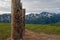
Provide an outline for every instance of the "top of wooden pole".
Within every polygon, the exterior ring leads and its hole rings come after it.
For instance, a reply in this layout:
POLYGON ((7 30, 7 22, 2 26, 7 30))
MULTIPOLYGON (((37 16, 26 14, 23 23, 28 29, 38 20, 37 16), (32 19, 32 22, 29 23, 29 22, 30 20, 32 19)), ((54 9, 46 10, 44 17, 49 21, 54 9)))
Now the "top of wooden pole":
POLYGON ((18 8, 22 9, 22 5, 21 0, 12 0, 12 6, 14 9, 18 7, 18 8))

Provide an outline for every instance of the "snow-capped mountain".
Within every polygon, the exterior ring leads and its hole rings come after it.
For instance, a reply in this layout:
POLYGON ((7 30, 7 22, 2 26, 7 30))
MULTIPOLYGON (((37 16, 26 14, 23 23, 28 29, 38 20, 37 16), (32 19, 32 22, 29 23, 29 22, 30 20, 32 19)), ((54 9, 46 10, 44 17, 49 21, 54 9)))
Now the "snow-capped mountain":
MULTIPOLYGON (((38 13, 34 14, 36 13, 31 13, 27 15, 25 15, 25 23, 29 23, 36 24, 44 24, 53 23, 60 22, 60 13, 56 14, 56 13, 44 12, 40 12, 42 13, 38 13)), ((11 22, 11 14, 3 14, 1 15, 0 16, 0 22, 11 22)))
POLYGON ((28 15, 27 14, 25 18, 27 19, 25 19, 26 23, 43 23, 41 24, 53 23, 60 22, 59 19, 60 21, 60 14, 53 13, 47 12, 42 12, 38 14, 36 14, 32 13, 28 15), (59 15, 59 16, 58 17, 58 15, 59 15))

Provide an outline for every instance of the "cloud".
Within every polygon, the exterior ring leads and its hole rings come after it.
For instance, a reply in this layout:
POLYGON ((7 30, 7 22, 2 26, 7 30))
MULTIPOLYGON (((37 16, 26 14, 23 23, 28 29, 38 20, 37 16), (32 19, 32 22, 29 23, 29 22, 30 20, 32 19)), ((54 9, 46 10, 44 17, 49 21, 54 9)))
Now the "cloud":
POLYGON ((11 10, 11 1, 5 0, 0 0, 0 11, 3 12, 10 12, 11 10))
POLYGON ((50 9, 54 8, 52 9, 60 8, 60 0, 22 0, 23 4, 23 7, 26 8, 27 12, 30 12, 28 11, 33 12, 34 9, 34 12, 42 11, 39 9, 44 9, 42 10, 46 9, 50 9))
MULTIPOLYGON (((54 9, 55 11, 56 8, 60 9, 60 0, 21 0, 23 5, 23 8, 25 8, 27 13, 30 12, 40 12, 41 10, 50 9, 54 9)), ((11 0, 0 0, 0 11, 4 12, 8 12, 6 11, 10 12, 11 10, 11 0)))

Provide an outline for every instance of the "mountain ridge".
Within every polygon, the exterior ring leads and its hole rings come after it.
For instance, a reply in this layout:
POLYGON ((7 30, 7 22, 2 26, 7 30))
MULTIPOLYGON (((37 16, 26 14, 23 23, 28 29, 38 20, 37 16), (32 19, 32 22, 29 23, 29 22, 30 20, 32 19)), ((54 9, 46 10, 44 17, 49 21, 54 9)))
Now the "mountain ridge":
MULTIPOLYGON (((25 15, 25 23, 32 24, 44 24, 55 23, 60 22, 60 14, 58 13, 59 14, 55 13, 46 12, 43 12, 39 13, 35 13, 37 14, 31 13, 27 15, 25 15)), ((6 22, 10 23, 11 21, 11 14, 3 14, 1 15, 0 16, 0 22, 6 22)))

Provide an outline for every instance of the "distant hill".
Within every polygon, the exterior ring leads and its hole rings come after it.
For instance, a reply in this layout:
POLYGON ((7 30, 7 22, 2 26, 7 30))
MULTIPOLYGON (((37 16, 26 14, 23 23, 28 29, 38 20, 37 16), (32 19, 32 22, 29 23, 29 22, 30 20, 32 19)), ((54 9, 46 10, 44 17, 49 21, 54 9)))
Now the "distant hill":
MULTIPOLYGON (((27 15, 25 15, 25 23, 32 24, 44 24, 55 23, 60 22, 60 13, 57 14, 57 13, 44 12, 39 13, 35 13, 37 14, 31 13, 27 15)), ((2 14, 4 15, 0 15, 0 22, 11 22, 11 14, 2 14)))
POLYGON ((11 14, 3 14, 1 15, 0 16, 0 22, 3 22, 8 23, 6 22, 10 23, 11 21, 11 14))
POLYGON ((26 18, 25 22, 26 20, 26 23, 31 23, 35 24, 39 23, 37 24, 42 24, 55 23, 60 22, 60 14, 53 13, 45 12, 41 12, 43 13, 36 14, 30 13, 32 14, 26 15, 25 19, 26 18))

